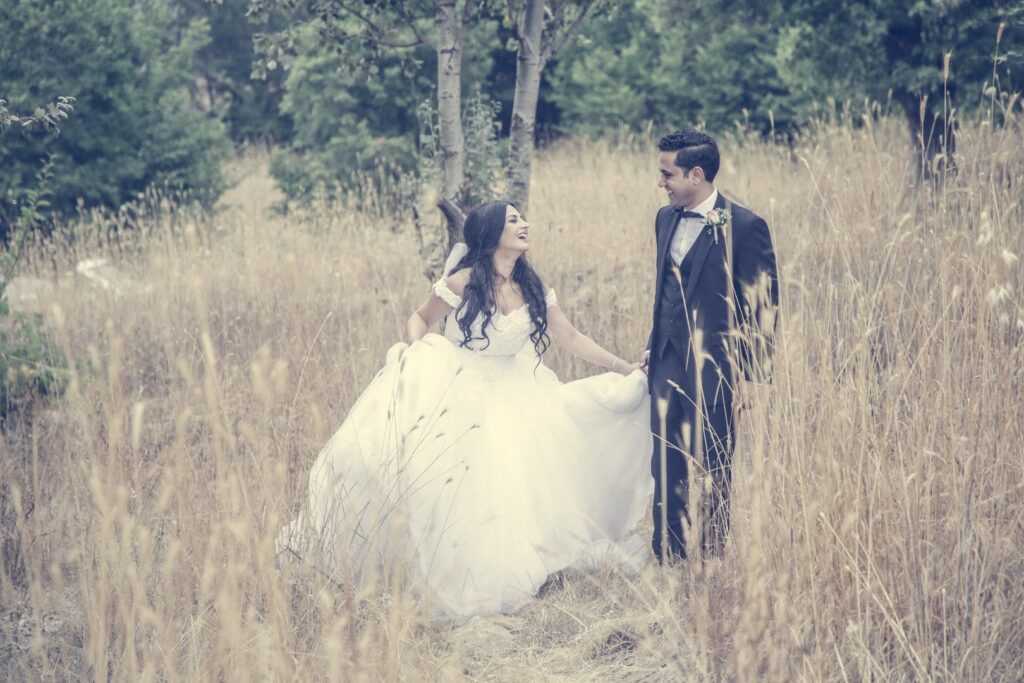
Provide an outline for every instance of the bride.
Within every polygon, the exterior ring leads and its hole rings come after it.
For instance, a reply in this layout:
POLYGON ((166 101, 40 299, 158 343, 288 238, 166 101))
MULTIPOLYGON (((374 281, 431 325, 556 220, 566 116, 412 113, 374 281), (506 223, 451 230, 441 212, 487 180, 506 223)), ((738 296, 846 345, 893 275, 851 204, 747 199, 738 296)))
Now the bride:
POLYGON ((435 613, 460 616, 513 610, 534 595, 550 574, 566 567, 631 560, 623 540, 645 515, 650 493, 647 379, 636 364, 624 361, 575 329, 525 258, 530 227, 512 204, 497 200, 477 207, 466 217, 463 242, 456 246, 430 296, 410 317, 407 326, 411 344, 397 344, 388 351, 387 360, 313 464, 305 509, 280 534, 278 544, 319 563, 326 571, 364 586, 400 571, 407 587, 435 613), (613 371, 564 384, 540 361, 552 338, 578 357, 613 371), (444 336, 428 332, 441 321, 444 336))

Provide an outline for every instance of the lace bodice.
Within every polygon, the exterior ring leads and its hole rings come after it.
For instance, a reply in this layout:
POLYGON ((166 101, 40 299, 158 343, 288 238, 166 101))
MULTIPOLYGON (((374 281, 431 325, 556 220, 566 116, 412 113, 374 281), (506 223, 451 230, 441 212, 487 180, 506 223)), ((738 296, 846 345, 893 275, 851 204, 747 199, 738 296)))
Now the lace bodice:
MULTIPOLYGON (((461 347, 464 336, 456 320, 454 312, 445 319, 443 333, 457 348, 463 348, 485 355, 509 356, 517 354, 529 341, 530 335, 533 331, 533 324, 525 305, 505 315, 499 311, 495 312, 487 329, 487 333, 490 343, 479 339, 474 339, 465 347, 461 347)), ((443 278, 433 285, 433 293, 455 309, 461 305, 462 299, 448 287, 446 280, 443 278)), ((473 323, 471 328, 474 337, 481 337, 482 314, 473 323)), ((546 296, 546 302, 548 307, 557 305, 557 299, 553 290, 549 289, 546 296)))

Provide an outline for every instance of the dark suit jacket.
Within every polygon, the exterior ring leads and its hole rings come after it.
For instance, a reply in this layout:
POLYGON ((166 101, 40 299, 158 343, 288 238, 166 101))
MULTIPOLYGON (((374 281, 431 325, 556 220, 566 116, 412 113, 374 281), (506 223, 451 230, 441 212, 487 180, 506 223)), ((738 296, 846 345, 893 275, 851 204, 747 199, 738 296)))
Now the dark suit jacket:
POLYGON ((657 250, 657 282, 652 331, 648 346, 650 353, 649 386, 652 390, 656 369, 660 369, 659 376, 672 376, 689 397, 695 397, 697 392, 694 332, 699 329, 704 360, 701 366, 701 386, 706 404, 730 401, 738 376, 757 383, 770 382, 771 370, 770 360, 778 303, 778 275, 777 264, 767 223, 751 211, 726 199, 720 192, 714 207, 731 209, 731 221, 718 235, 717 242, 711 229, 705 228, 692 246, 693 263, 684 289, 688 320, 669 325, 659 320, 664 269, 672 266, 669 252, 678 219, 673 206, 666 206, 659 210, 655 223, 657 250), (685 359, 680 349, 688 349, 685 359), (656 368, 659 363, 672 366, 656 368))

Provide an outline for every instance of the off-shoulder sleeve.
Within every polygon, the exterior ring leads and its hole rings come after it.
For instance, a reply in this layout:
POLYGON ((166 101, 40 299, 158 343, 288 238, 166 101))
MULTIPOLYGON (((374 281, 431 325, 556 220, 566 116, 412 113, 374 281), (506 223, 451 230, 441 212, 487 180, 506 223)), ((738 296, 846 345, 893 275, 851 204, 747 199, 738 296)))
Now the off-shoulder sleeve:
POLYGON ((546 296, 546 303, 548 307, 557 306, 557 297, 553 289, 548 289, 546 296))
POLYGON ((443 276, 439 281, 434 284, 432 289, 433 293, 454 308, 458 308, 462 301, 461 297, 455 294, 448 286, 445 278, 443 276))

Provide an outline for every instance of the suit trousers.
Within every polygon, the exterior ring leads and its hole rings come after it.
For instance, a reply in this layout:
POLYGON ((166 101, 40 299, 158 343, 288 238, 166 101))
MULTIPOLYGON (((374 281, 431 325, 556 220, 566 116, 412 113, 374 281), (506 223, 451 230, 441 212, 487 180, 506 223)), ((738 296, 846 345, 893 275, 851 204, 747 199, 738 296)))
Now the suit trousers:
POLYGON ((735 442, 732 398, 710 397, 711 405, 705 405, 669 383, 686 388, 684 365, 686 355, 667 341, 652 365, 651 430, 654 436, 651 470, 655 481, 653 550, 658 560, 687 557, 685 527, 698 532, 702 552, 716 556, 722 552, 729 527, 729 492, 731 481, 731 465, 735 442), (694 469, 698 505, 696 519, 690 519, 690 467, 694 469), (700 438, 695 438, 698 422, 700 426, 700 438))

